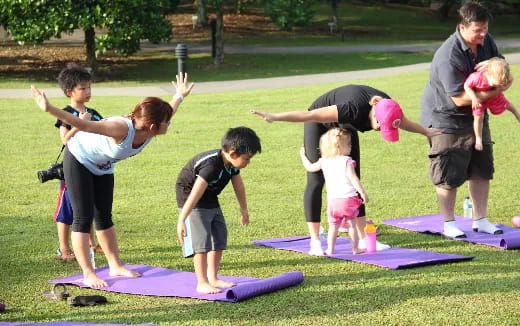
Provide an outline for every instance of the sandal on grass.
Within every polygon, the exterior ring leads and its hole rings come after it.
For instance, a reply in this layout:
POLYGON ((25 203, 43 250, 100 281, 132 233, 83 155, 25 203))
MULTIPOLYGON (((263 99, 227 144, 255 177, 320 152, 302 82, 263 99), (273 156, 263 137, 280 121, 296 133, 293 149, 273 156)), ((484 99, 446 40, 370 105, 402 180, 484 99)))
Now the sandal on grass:
POLYGON ((94 248, 94 252, 97 253, 104 253, 102 247, 98 244, 93 247, 94 248))
POLYGON ((70 250, 69 250, 62 252, 61 249, 58 248, 55 255, 55 259, 59 260, 70 261, 76 260, 75 254, 70 250))
POLYGON ((50 300, 61 300, 65 299, 70 296, 69 295, 66 285, 62 283, 56 283, 58 284, 54 284, 53 288, 49 291, 45 291, 43 294, 44 297, 50 300), (61 286, 62 290, 60 291, 59 289, 61 286))
POLYGON ((72 306, 94 306, 94 305, 106 303, 107 301, 106 297, 99 295, 81 295, 79 296, 70 297, 67 299, 67 303, 72 306))

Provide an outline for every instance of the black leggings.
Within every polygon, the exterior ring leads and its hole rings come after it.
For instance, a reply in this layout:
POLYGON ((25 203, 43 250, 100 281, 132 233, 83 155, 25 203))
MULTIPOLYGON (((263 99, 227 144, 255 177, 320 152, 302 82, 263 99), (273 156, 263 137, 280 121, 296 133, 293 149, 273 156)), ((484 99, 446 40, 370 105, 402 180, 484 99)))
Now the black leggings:
POLYGON ((73 221, 72 228, 73 232, 90 233, 92 222, 95 221, 96 230, 104 230, 113 226, 112 215, 112 209, 114 182, 114 174, 109 174, 97 176, 93 174, 78 161, 66 148, 64 155, 64 173, 68 191, 73 211, 73 221))
MULTIPOLYGON (((304 195, 304 207, 306 219, 307 222, 320 222, 321 218, 322 200, 322 191, 325 181, 322 172, 318 171, 319 172, 307 172, 307 183, 304 195)), ((304 123, 304 145, 307 157, 312 162, 316 162, 320 157, 319 144, 319 140, 321 136, 331 128, 321 123, 304 123)), ((356 161, 356 173, 360 178, 360 151, 358 133, 355 131, 351 130, 352 150, 349 156, 356 161)), ((364 204, 359 207, 359 217, 365 216, 365 206, 364 204)))

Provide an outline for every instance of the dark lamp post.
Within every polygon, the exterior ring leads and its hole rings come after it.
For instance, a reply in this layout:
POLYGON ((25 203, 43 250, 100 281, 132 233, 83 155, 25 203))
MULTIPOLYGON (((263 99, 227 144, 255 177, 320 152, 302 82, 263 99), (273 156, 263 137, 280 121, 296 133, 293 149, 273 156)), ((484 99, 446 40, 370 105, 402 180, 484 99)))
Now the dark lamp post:
POLYGON ((188 49, 186 44, 181 43, 177 45, 175 49, 175 54, 177 59, 178 67, 178 74, 182 74, 186 73, 186 61, 188 58, 188 49))

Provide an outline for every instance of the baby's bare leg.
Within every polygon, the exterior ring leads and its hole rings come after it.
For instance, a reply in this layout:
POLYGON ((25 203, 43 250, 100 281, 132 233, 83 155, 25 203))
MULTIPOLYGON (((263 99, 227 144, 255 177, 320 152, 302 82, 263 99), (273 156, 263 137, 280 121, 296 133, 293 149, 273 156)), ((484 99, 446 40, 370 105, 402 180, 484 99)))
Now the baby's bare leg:
POLYGON ((327 250, 325 250, 325 255, 330 255, 334 254, 334 251, 339 229, 339 224, 329 223, 328 235, 327 242, 327 250))
POLYGON ((514 115, 519 122, 520 122, 520 113, 513 104, 509 104, 511 105, 506 109, 509 111, 514 115))
POLYGON ((348 220, 349 228, 349 234, 351 238, 351 245, 353 254, 358 254, 363 252, 364 251, 359 248, 359 238, 358 233, 357 231, 363 227, 359 224, 365 224, 365 221, 363 221, 357 218, 353 218, 355 219, 350 219, 348 220))
POLYGON ((473 124, 475 136, 475 149, 479 151, 483 150, 482 136, 483 124, 483 120, 484 116, 483 114, 481 115, 474 115, 474 120, 473 124))

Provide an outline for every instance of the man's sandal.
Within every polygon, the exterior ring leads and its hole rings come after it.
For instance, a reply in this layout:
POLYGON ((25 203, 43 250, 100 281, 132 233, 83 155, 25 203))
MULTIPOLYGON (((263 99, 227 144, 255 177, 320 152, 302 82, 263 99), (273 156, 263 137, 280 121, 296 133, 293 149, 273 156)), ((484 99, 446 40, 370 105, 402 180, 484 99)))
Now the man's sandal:
POLYGON ((56 283, 50 291, 45 291, 43 294, 44 297, 50 300, 63 300, 70 296, 69 295, 66 285, 62 283, 56 283), (61 286, 62 290, 60 291, 58 290, 61 286))
POLYGON ((55 255, 55 259, 59 260, 68 261, 72 261, 76 260, 75 254, 70 250, 63 252, 58 248, 55 255))
POLYGON ((72 306, 94 306, 94 305, 106 303, 107 301, 106 297, 99 295, 83 295, 79 296, 70 297, 67 299, 67 303, 72 306))

